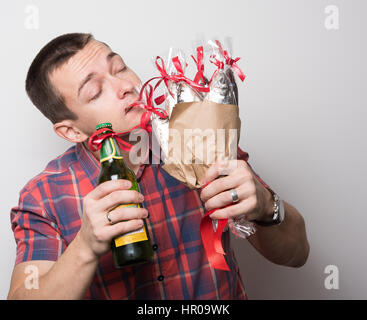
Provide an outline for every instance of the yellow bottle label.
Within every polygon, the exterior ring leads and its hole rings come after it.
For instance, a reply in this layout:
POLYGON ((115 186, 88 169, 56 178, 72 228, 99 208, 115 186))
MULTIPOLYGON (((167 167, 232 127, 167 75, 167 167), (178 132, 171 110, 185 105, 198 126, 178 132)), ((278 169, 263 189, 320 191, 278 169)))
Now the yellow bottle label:
MULTIPOLYGON (((117 247, 123 246, 129 244, 146 240, 148 240, 147 233, 144 226, 143 227, 137 230, 130 232, 129 232, 114 239, 115 245, 117 247)), ((125 207, 138 207, 139 209, 140 205, 138 204, 123 204, 125 205, 120 205, 116 208, 125 207)))

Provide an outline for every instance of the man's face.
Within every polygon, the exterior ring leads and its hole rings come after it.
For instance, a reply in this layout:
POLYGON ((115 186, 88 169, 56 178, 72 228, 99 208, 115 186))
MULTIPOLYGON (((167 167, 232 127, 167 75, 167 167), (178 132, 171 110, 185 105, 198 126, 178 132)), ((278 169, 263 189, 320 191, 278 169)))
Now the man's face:
POLYGON ((107 46, 100 42, 93 40, 61 66, 52 72, 50 79, 54 87, 62 96, 67 107, 77 115, 78 119, 71 122, 76 127, 83 133, 89 136, 94 132, 97 125, 103 122, 108 122, 112 123, 114 131, 119 132, 128 130, 140 123, 140 119, 144 109, 137 107, 129 108, 130 104, 138 99, 138 94, 136 88, 141 82, 135 73, 130 69, 126 65, 120 56, 110 50, 107 46))

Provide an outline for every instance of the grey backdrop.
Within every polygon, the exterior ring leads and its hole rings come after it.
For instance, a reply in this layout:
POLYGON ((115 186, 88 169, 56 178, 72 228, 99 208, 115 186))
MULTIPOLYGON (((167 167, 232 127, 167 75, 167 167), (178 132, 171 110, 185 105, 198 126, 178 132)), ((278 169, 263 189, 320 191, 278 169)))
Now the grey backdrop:
POLYGON ((55 36, 68 32, 91 32, 99 39, 111 45, 144 80, 154 74, 151 57, 166 51, 169 46, 191 49, 192 41, 201 38, 233 36, 235 56, 243 57, 239 63, 248 77, 240 88, 240 107, 243 126, 240 144, 250 155, 250 162, 263 179, 285 199, 298 208, 305 218, 311 250, 307 264, 299 269, 280 267, 265 260, 245 241, 235 240, 237 254, 249 299, 336 299, 367 298, 366 201, 367 152, 365 139, 366 105, 366 28, 367 2, 363 0, 323 0, 191 1, 74 1, 8 0, 2 2, 0 14, 1 46, 0 54, 1 126, 1 160, 0 285, 0 298, 6 298, 15 257, 15 244, 10 226, 9 211, 18 202, 18 192, 25 183, 44 168, 47 162, 64 151, 70 145, 53 134, 51 125, 28 100, 24 88, 26 71, 39 49, 55 36), (327 290, 324 284, 327 265, 335 265, 339 271, 339 289, 327 290), (333 4, 339 9, 339 28, 330 30, 325 27, 325 21, 329 15, 324 9, 333 4), (38 23, 29 17, 38 9, 38 23))

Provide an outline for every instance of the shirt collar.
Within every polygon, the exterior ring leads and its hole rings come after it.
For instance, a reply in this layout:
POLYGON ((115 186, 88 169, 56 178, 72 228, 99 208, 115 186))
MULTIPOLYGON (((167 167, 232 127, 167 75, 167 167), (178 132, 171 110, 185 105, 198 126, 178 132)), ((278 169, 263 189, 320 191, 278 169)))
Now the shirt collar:
POLYGON ((98 160, 97 160, 86 146, 82 143, 77 143, 76 146, 76 152, 77 158, 86 174, 92 182, 93 185, 97 185, 97 180, 100 168, 100 164, 98 160))

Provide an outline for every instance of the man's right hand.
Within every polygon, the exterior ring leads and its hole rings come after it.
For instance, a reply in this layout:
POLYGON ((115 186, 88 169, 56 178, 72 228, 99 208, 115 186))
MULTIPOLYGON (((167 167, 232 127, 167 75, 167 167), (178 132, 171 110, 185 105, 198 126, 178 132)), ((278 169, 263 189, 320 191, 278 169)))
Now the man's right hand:
POLYGON ((143 226, 143 219, 148 216, 148 211, 143 208, 126 207, 116 208, 120 204, 140 203, 144 200, 143 195, 136 191, 130 190, 131 186, 131 181, 119 179, 105 182, 99 185, 84 198, 83 203, 83 214, 81 227, 76 237, 78 242, 87 253, 89 259, 94 260, 107 253, 111 248, 111 243, 112 239, 118 236, 138 229, 143 226), (108 220, 107 215, 110 212, 109 216, 112 221, 112 225, 108 220))

